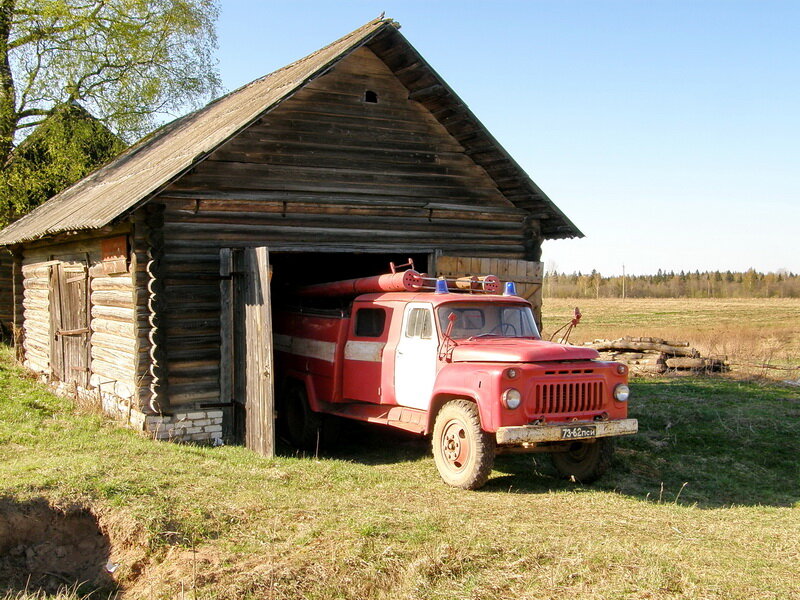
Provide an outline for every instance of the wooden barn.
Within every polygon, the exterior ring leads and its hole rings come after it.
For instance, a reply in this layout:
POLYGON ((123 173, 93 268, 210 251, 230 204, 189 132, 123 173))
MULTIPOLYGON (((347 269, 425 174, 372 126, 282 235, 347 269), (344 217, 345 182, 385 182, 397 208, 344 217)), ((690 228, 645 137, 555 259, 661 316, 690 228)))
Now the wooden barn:
POLYGON ((282 291, 293 285, 384 273, 390 261, 414 260, 418 270, 439 274, 493 274, 520 282, 538 310, 541 304, 541 241, 583 235, 516 163, 388 19, 377 19, 310 55, 249 84, 165 126, 100 169, 0 232, 0 243, 13 254, 13 324, 19 330, 25 365, 64 391, 98 399, 107 412, 161 439, 216 440, 246 428, 248 444, 270 453, 266 432, 272 428, 271 308, 282 303, 282 291))

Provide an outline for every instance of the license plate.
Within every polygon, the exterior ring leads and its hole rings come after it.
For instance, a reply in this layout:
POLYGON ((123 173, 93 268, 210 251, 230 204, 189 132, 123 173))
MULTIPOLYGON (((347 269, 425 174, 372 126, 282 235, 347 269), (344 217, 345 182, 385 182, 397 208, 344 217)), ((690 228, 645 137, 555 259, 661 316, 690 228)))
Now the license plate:
POLYGON ((596 436, 596 426, 592 425, 586 425, 584 426, 577 426, 563 427, 561 430, 561 439, 578 439, 591 438, 596 436))

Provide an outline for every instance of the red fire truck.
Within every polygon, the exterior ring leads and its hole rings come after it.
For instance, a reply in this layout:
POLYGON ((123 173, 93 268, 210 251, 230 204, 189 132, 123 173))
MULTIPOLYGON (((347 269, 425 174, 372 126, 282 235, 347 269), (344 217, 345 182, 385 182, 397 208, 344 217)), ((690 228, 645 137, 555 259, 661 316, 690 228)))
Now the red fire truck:
POLYGON ((279 422, 293 444, 311 449, 318 443, 323 415, 332 415, 393 427, 432 437, 433 456, 442 479, 448 484, 467 489, 479 488, 488 480, 497 452, 549 452, 560 475, 586 483, 601 476, 611 464, 614 437, 637 433, 637 420, 626 418, 629 393, 626 365, 600 361, 595 350, 543 341, 537 329, 529 301, 517 296, 512 282, 501 295, 496 277, 431 280, 411 269, 387 275, 311 286, 299 290, 303 298, 347 298, 337 309, 306 306, 281 312, 274 319, 276 363, 282 379, 278 404, 279 422))

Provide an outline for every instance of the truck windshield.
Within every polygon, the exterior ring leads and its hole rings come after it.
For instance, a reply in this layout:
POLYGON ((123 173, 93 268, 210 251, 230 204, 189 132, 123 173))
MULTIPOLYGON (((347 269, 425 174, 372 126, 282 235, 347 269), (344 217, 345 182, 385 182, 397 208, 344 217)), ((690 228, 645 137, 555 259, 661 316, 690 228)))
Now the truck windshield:
POLYGON ((540 338, 532 313, 530 306, 501 303, 481 302, 446 303, 437 308, 437 314, 442 333, 446 331, 449 323, 448 319, 451 314, 456 314, 451 335, 453 339, 462 339, 493 336, 502 337, 527 338, 540 338))

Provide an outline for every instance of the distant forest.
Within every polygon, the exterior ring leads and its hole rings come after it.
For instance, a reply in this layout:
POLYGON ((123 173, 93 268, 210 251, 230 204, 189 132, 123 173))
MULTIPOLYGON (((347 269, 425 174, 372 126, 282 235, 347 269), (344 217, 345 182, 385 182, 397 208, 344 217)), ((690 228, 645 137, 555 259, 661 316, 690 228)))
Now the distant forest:
MULTIPOLYGON (((698 298, 800 298, 800 275, 791 272, 763 273, 751 269, 745 272, 718 271, 708 272, 665 272, 660 270, 654 275, 624 276, 624 296, 632 298, 652 298, 675 297, 698 298)), ((606 277, 594 271, 589 274, 576 273, 570 274, 551 272, 545 274, 543 293, 545 297, 558 298, 602 298, 623 297, 623 276, 606 277)))

